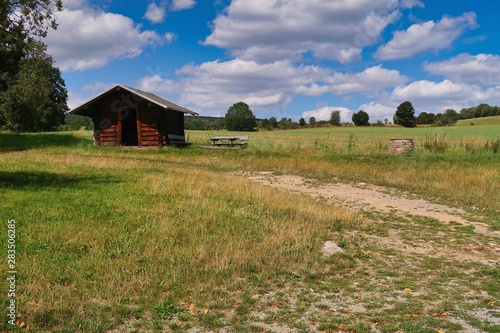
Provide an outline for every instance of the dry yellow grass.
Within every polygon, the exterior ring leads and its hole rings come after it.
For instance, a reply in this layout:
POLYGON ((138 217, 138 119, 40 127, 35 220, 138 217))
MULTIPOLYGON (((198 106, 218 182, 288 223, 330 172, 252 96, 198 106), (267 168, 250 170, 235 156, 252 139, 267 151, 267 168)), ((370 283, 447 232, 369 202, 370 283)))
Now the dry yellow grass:
MULTIPOLYGON (((23 320, 41 332, 67 331, 102 332, 120 325, 122 321, 134 317, 154 321, 154 310, 165 304, 181 307, 193 303, 198 308, 207 307, 222 318, 225 313, 238 312, 233 327, 246 318, 242 307, 234 308, 234 302, 276 289, 299 285, 302 289, 311 284, 314 288, 341 289, 350 292, 390 275, 399 261, 406 260, 419 269, 409 269, 395 279, 396 286, 418 285, 425 272, 434 271, 433 261, 380 249, 363 237, 365 232, 388 234, 390 228, 401 227, 391 218, 381 217, 380 225, 371 227, 363 216, 303 195, 281 191, 247 181, 237 172, 246 171, 268 171, 301 175, 321 181, 362 181, 392 186, 440 201, 459 203, 466 208, 474 206, 492 215, 488 223, 494 223, 500 196, 498 155, 482 152, 467 154, 459 147, 445 154, 417 153, 410 156, 389 156, 379 142, 385 142, 385 138, 350 138, 348 131, 337 137, 332 134, 304 132, 275 137, 278 133, 252 133, 249 148, 235 152, 204 151, 196 149, 129 150, 86 147, 50 147, 1 153, 0 172, 1 216, 18 220, 20 249, 17 269, 21 274, 17 299, 23 320), (319 251, 325 240, 349 243, 350 248, 347 254, 330 259, 324 259, 319 251), (363 247, 372 247, 372 261, 363 247), (374 273, 367 273, 366 263, 374 273)), ((475 274, 474 287, 494 290, 497 271, 475 274)), ((397 321, 406 309, 385 314, 388 321, 397 321)), ((408 222, 408 238, 424 229, 408 222)), ((208 133, 197 133, 190 136, 196 141, 208 133)), ((6 283, 4 279, 0 284, 0 290, 5 290, 6 283)), ((468 281, 466 276, 457 275, 461 282, 468 281)), ((457 294, 453 304, 459 304, 461 296, 457 294)), ((460 246, 477 240, 464 239, 460 246)), ((452 235, 461 241, 464 236, 457 233, 452 235)), ((461 262, 452 266, 461 272, 461 262)), ((431 281, 440 286, 440 276, 431 281)), ((204 323, 208 327, 218 327, 213 323, 204 323)), ((467 269, 480 272, 476 266, 467 269)), ((423 233, 419 237, 431 237, 423 233)))

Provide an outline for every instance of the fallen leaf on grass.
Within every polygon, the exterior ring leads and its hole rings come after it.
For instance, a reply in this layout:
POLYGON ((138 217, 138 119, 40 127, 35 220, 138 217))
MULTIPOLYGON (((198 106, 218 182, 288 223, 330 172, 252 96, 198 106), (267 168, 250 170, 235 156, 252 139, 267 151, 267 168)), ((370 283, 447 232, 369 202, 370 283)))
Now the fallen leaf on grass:
POLYGON ((349 326, 346 324, 339 324, 338 327, 339 330, 343 330, 347 328, 349 326))
POLYGON ((205 309, 204 312, 204 314, 208 314, 209 313, 209 309, 205 309))
POLYGON ((412 317, 417 318, 421 316, 417 314, 405 314, 405 317, 411 318, 412 317))
POLYGON ((190 311, 195 309, 197 307, 193 304, 190 304, 187 309, 188 310, 190 311))

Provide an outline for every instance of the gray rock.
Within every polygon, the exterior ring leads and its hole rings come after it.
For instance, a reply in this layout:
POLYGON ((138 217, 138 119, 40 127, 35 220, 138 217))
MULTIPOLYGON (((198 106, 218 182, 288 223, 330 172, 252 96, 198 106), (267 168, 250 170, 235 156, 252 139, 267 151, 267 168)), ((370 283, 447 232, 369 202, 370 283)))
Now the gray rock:
POLYGON ((322 252, 324 256, 331 256, 336 253, 343 253, 344 251, 343 249, 333 242, 331 241, 326 241, 321 251, 322 252))

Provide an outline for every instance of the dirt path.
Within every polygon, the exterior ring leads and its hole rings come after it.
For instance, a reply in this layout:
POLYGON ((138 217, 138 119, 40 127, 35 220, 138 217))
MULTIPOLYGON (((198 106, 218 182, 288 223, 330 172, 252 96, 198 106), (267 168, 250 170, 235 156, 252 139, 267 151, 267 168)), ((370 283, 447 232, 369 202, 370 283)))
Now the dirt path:
MULTIPOLYGON (((496 267, 500 253, 499 232, 489 230, 485 224, 467 220, 465 210, 432 203, 395 189, 363 183, 349 184, 338 182, 324 183, 294 175, 279 175, 272 172, 243 173, 242 175, 251 181, 282 190, 305 194, 317 199, 355 211, 375 211, 408 217, 408 215, 428 217, 449 225, 457 226, 454 222, 467 226, 472 226, 477 234, 467 233, 470 243, 463 242, 455 246, 436 244, 433 240, 421 241, 417 238, 409 244, 401 235, 402 230, 391 226, 386 235, 363 234, 367 242, 403 254, 387 261, 387 268, 398 274, 418 264, 421 257, 454 259, 458 262, 479 262, 490 267, 496 267)), ((370 300, 376 299, 380 308, 391 307, 419 297, 426 308, 432 309, 435 305, 429 296, 436 291, 427 285, 438 285, 459 291, 455 295, 463 293, 463 303, 475 308, 465 310, 467 318, 445 311, 438 314, 443 322, 452 322, 463 326, 460 332, 475 333, 482 333, 486 331, 475 327, 468 321, 467 316, 474 319, 469 321, 500 325, 500 318, 488 293, 483 290, 471 290, 458 287, 453 279, 446 281, 439 280, 436 276, 440 271, 432 269, 423 279, 421 286, 416 285, 417 290, 385 290, 385 280, 390 284, 393 275, 382 276, 374 276, 369 280, 374 288, 365 290, 357 285, 359 280, 362 285, 368 280, 362 276, 349 287, 357 291, 328 290, 316 291, 299 284, 282 286, 282 290, 272 290, 252 296, 256 303, 247 318, 254 330, 258 328, 267 332, 288 333, 296 333, 302 331, 290 325, 290 321, 307 326, 310 331, 318 331, 318 318, 348 318, 351 312, 362 317, 364 313, 377 313, 374 309, 369 309, 370 300), (294 317, 286 319, 281 317, 282 312, 294 317), (486 302, 491 302, 489 307, 480 306, 486 302), (308 311, 297 310, 306 307, 308 311)), ((139 328, 142 322, 137 319, 132 319, 116 329, 108 332, 153 332, 153 330, 139 328)), ((333 241, 326 241, 320 252, 328 256, 345 251, 333 241)), ((202 328, 199 324, 186 331, 192 333, 232 332, 231 325, 212 330, 202 328)), ((229 322, 236 317, 236 309, 226 310, 225 321, 229 322)), ((453 243, 453 232, 448 233, 440 231, 437 233, 448 242, 453 243)), ((338 332, 346 332, 344 324, 335 325, 338 332)), ((365 259, 366 274, 370 275, 370 261, 365 259)), ((374 324, 369 332, 382 332, 374 324)), ((167 328, 164 332, 172 332, 167 328)))
POLYGON ((264 184, 272 187, 300 193, 305 193, 315 198, 324 199, 331 203, 351 209, 356 210, 362 210, 372 209, 383 212, 395 212, 400 215, 408 214, 432 218, 445 223, 456 222, 466 226, 473 226, 476 233, 497 237, 500 237, 500 232, 488 230, 487 225, 482 223, 470 221, 461 216, 467 213, 459 208, 454 208, 443 205, 435 204, 423 199, 412 198, 410 194, 399 191, 395 189, 363 183, 352 184, 338 183, 319 184, 313 180, 294 175, 278 175, 271 172, 260 172, 258 173, 247 173, 246 175, 250 180, 264 184))

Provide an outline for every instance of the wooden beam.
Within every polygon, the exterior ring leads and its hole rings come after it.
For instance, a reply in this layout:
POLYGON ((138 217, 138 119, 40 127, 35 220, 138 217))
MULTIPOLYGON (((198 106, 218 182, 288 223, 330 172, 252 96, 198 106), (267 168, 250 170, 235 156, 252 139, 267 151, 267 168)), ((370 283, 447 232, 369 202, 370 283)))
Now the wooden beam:
POLYGON ((138 104, 135 110, 136 114, 136 122, 138 137, 138 146, 141 147, 143 146, 142 141, 142 134, 141 115, 140 108, 139 104, 138 104))
POLYGON ((118 110, 117 117, 118 117, 117 121, 116 136, 116 146, 120 146, 122 143, 122 117, 123 113, 122 111, 122 107, 119 107, 118 110))

